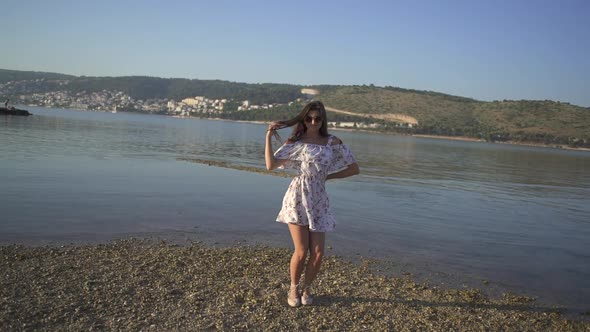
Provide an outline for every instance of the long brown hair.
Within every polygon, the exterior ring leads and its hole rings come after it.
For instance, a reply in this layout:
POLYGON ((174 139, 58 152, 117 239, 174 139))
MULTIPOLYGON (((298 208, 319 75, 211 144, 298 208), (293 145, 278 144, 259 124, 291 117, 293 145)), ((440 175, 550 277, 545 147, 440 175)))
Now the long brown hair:
MULTIPOLYGON (((327 116, 325 108, 322 102, 318 100, 312 101, 306 104, 299 114, 295 117, 289 120, 277 121, 280 129, 288 127, 295 126, 294 130, 288 140, 292 142, 300 140, 302 135, 307 131, 307 128, 304 121, 306 117, 310 111, 318 111, 322 120, 322 124, 319 131, 320 135, 324 137, 328 137, 327 122, 327 116)), ((280 136, 276 138, 280 140, 280 136)))

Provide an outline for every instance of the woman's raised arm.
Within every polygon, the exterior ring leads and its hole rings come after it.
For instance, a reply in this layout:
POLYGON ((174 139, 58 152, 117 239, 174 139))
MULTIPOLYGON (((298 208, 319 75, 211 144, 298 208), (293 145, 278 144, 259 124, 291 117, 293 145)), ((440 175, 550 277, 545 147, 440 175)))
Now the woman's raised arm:
POLYGON ((274 153, 272 147, 272 137, 275 135, 278 124, 274 122, 270 124, 266 133, 265 154, 266 169, 269 171, 273 170, 284 164, 286 160, 279 160, 274 157, 274 153))

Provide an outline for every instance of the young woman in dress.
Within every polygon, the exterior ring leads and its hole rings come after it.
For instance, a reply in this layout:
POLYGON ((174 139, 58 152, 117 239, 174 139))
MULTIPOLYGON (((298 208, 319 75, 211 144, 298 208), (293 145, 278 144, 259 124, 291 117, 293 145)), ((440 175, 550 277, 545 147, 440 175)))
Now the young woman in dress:
POLYGON ((325 180, 343 178, 359 174, 359 168, 353 155, 347 146, 338 138, 328 134, 326 112, 323 104, 319 101, 314 101, 307 104, 297 116, 290 120, 274 122, 269 125, 266 136, 265 157, 267 171, 279 168, 287 168, 296 169, 299 174, 294 178, 289 186, 282 203, 282 207, 275 221, 287 224, 294 244, 294 252, 290 262, 290 271, 291 283, 288 295, 288 304, 293 307, 312 304, 313 299, 309 288, 319 272, 324 251, 325 233, 334 229, 335 221, 329 205, 329 201, 325 188, 325 180), (271 141, 273 136, 278 137, 276 130, 294 125, 293 134, 274 154, 271 141), (305 268, 305 274, 301 289, 299 289, 301 274, 305 268), (304 267, 308 251, 310 256, 304 267))

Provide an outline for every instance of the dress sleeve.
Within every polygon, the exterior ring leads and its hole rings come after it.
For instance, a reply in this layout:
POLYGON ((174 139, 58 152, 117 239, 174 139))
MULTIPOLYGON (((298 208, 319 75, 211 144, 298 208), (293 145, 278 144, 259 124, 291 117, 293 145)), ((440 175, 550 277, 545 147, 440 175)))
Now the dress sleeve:
POLYGON ((333 155, 332 162, 327 172, 334 172, 342 169, 356 162, 356 160, 353 154, 349 148, 344 144, 338 144, 332 146, 333 151, 333 155))
POLYGON ((299 169, 300 163, 297 157, 300 151, 296 145, 291 143, 290 144, 284 143, 274 154, 275 158, 279 160, 287 160, 284 164, 278 167, 280 169, 299 169))

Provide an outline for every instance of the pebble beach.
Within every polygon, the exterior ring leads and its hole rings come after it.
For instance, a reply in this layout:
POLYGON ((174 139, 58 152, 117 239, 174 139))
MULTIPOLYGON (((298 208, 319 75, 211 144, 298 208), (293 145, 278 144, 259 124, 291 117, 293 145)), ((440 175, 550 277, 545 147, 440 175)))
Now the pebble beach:
POLYGON ((147 239, 128 238, 100 244, 37 247, 14 245, 0 246, 0 331, 101 331, 108 330, 159 331, 305 330, 350 331, 414 331, 418 330, 441 331, 509 330, 514 331, 590 331, 589 319, 567 317, 557 308, 540 307, 531 298, 510 294, 491 299, 478 289, 445 289, 414 281, 411 276, 391 277, 374 273, 370 259, 353 263, 337 256, 327 256, 314 289, 315 301, 313 305, 291 308, 286 304, 290 249, 261 246, 235 246, 218 248, 198 242, 182 245, 147 239))

